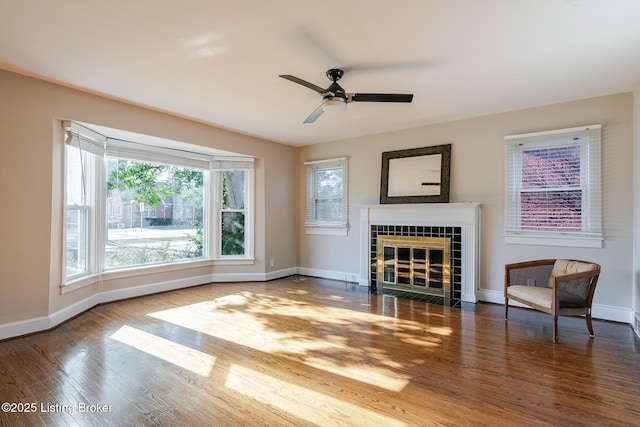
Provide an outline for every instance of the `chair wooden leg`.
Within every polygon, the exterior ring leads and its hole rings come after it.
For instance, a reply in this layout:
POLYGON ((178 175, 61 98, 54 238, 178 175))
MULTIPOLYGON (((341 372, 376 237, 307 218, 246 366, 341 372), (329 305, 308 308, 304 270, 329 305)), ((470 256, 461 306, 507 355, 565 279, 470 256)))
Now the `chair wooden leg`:
POLYGON ((595 336, 592 325, 592 318, 590 313, 585 316, 586 318, 586 320, 587 328, 591 337, 593 337, 595 336))
POLYGON ((509 319, 508 318, 508 298, 505 298, 505 320, 509 319))
POLYGON ((557 324, 558 318, 557 316, 553 316, 553 343, 556 343, 557 339, 557 324))

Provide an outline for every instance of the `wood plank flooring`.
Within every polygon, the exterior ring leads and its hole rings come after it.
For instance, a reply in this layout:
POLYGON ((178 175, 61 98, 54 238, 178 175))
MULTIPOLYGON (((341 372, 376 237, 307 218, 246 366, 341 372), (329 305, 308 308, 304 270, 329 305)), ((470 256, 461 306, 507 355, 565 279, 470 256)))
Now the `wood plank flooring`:
POLYGON ((502 306, 480 303, 473 309, 450 308, 404 299, 367 294, 353 284, 298 276, 262 283, 212 284, 98 306, 50 331, 0 342, 0 402, 12 404, 0 413, 0 425, 5 426, 254 426, 331 426, 469 426, 565 426, 640 425, 640 344, 628 325, 594 320, 595 339, 588 336, 583 318, 559 319, 559 343, 551 343, 551 317, 525 309, 512 308, 509 321, 505 323, 502 306))

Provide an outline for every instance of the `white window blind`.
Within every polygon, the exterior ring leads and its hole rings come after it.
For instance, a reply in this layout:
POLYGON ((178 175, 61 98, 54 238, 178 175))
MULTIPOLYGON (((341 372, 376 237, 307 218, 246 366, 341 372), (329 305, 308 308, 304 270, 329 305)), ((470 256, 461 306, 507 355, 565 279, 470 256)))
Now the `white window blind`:
POLYGON ((348 200, 347 195, 348 173, 348 162, 346 157, 340 158, 305 162, 307 175, 305 228, 310 229, 318 228, 346 230, 348 223, 348 200))
POLYGON ((250 170, 254 169, 254 158, 235 157, 231 157, 215 156, 212 161, 211 165, 211 169, 215 171, 221 171, 225 170, 229 171, 238 170, 250 170))
POLYGON ((593 125, 584 127, 517 135, 506 136, 505 181, 506 185, 505 206, 505 234, 509 243, 521 243, 508 238, 523 236, 542 238, 572 238, 600 242, 602 238, 601 220, 600 125, 593 125))
POLYGON ((181 167, 202 169, 205 170, 210 168, 211 156, 206 154, 170 148, 154 146, 139 143, 108 138, 106 145, 106 156, 160 164, 167 164, 181 167))
POLYGON ((69 121, 64 121, 63 125, 65 133, 65 143, 80 149, 81 151, 100 156, 104 156, 107 138, 106 137, 83 126, 77 123, 69 121))

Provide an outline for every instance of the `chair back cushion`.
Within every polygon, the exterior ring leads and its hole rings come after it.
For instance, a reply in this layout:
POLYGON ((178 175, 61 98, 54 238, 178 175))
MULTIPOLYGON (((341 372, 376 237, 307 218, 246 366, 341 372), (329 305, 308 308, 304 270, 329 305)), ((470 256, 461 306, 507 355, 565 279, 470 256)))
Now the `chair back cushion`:
POLYGON ((561 276, 569 274, 577 273, 594 270, 598 267, 595 264, 583 262, 569 260, 563 259, 557 259, 554 264, 554 266, 550 275, 547 283, 547 287, 553 287, 555 277, 561 276))

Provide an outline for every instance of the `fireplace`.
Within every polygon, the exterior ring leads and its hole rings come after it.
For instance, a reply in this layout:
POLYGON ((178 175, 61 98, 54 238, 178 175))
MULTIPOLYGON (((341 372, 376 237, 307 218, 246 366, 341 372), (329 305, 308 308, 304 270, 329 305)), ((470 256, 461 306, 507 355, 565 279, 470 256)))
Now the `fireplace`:
POLYGON ((377 239, 376 270, 377 288, 381 293, 387 289, 441 297, 446 305, 450 304, 451 296, 451 239, 446 237, 395 236, 378 234, 377 239))
POLYGON ((453 306, 466 302, 476 303, 479 274, 480 203, 447 203, 443 204, 397 205, 380 205, 363 208, 361 212, 360 236, 361 242, 361 279, 361 285, 367 285, 372 293, 395 293, 416 295, 425 300, 453 306))

